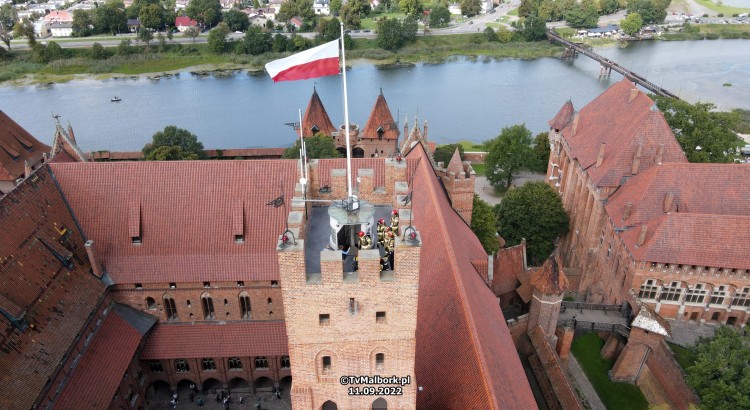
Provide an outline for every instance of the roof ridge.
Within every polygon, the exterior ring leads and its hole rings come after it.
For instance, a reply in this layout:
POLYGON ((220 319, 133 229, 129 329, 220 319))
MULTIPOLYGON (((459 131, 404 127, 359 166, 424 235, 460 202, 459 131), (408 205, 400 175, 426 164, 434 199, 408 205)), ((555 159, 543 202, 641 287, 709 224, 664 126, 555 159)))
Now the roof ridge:
MULTIPOLYGON (((481 351, 481 338, 478 337, 478 330, 471 311, 465 302, 469 298, 462 281, 457 274, 460 270, 453 251, 453 237, 448 234, 448 230, 444 218, 435 218, 434 220, 438 221, 438 226, 444 235, 447 253, 451 266, 451 273, 456 284, 460 296, 461 304, 461 309, 464 313, 466 319, 466 323, 470 330, 470 336, 473 342, 472 347, 479 363, 483 375, 490 374, 489 367, 481 351)), ((481 377, 484 387, 492 401, 494 408, 500 408, 500 404, 493 389, 487 383, 486 377, 481 377)), ((435 189, 429 189, 432 204, 437 204, 438 199, 435 189)), ((423 167, 430 166, 429 161, 418 165, 423 167)), ((434 174, 434 170, 426 170, 431 178, 434 174)), ((428 154, 422 145, 422 156, 428 154)), ((433 179, 433 183, 437 183, 437 179, 433 179)), ((421 146, 422 144, 416 144, 421 146)))

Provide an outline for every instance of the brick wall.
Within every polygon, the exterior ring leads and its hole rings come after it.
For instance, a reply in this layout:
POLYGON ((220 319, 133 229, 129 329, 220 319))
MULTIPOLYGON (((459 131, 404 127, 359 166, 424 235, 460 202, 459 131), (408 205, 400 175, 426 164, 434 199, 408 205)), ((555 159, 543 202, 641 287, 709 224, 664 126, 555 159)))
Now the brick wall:
POLYGON ((545 394, 545 397, 552 396, 559 402, 559 408, 566 409, 584 409, 581 404, 564 372, 558 356, 547 341, 547 336, 541 327, 536 327, 529 332, 530 339, 539 362, 535 372, 540 382, 540 387, 553 390, 545 394), (546 381, 544 384, 540 381, 546 381))
POLYGON ((685 382, 685 376, 681 368, 675 359, 671 351, 665 343, 660 343, 653 352, 647 359, 646 364, 652 375, 668 398, 672 408, 681 409, 686 409, 693 405, 697 405, 698 399, 694 393, 685 382))
POLYGON ((562 299, 562 295, 557 295, 545 294, 534 288, 533 296, 531 302, 529 316, 529 329, 532 330, 539 326, 543 329, 546 335, 554 339, 560 307, 562 299))

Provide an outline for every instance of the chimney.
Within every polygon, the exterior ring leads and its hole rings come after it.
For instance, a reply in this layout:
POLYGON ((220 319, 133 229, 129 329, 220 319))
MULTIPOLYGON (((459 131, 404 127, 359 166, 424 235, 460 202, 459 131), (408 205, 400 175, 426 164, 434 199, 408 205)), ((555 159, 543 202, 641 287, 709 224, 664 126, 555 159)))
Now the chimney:
POLYGON ((596 163, 596 168, 600 167, 601 166, 603 162, 605 149, 606 144, 607 143, 603 142, 600 145, 600 147, 596 163))
POLYGON ((89 240, 85 242, 85 247, 94 275, 101 279, 103 271, 98 259, 97 260, 96 255, 94 249, 94 240, 89 240))
POLYGON ((73 142, 76 142, 75 136, 71 125, 68 122, 68 128, 67 126, 68 133, 70 137, 73 142))
POLYGON ((665 196, 663 202, 663 212, 667 214, 670 210, 673 202, 674 197, 674 193, 668 192, 665 196))
POLYGON ((428 122, 426 121, 424 121, 423 134, 423 138, 426 142, 427 138, 428 126, 428 122))
POLYGON ((408 126, 408 118, 405 118, 404 125, 404 140, 405 142, 409 135, 408 126))
POLYGON ((631 174, 635 175, 637 174, 639 169, 641 156, 642 152, 643 144, 641 141, 638 145, 633 161, 631 169, 631 174))
POLYGON ((630 93, 628 102, 632 102, 637 96, 639 92, 640 91, 636 88, 634 88, 630 90, 630 93))
POLYGON ((641 228, 641 231, 637 242, 637 246, 642 246, 645 241, 647 233, 647 225, 643 224, 641 228))
POLYGON ((632 202, 626 202, 624 212, 622 217, 623 221, 627 220, 632 212, 633 204, 632 202))
POLYGON ((657 150, 656 158, 656 162, 657 164, 661 165, 663 159, 664 145, 665 144, 660 144, 657 150))
POLYGON ((571 137, 574 137, 576 133, 578 123, 579 119, 579 113, 577 112, 574 114, 572 128, 571 133, 571 137))

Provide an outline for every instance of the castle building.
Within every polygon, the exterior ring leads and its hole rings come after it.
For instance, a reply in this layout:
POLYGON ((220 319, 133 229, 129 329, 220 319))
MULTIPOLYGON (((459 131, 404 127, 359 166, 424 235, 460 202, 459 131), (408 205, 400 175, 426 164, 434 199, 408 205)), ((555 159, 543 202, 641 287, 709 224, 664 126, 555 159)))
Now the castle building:
MULTIPOLYGON (((167 405, 173 393, 183 402, 191 392, 207 400, 220 393, 277 401, 271 392, 279 390, 282 402, 294 409, 370 408, 535 408, 535 402, 497 300, 487 283, 489 257, 451 201, 464 195, 463 186, 442 183, 422 144, 416 144, 401 157, 352 159, 352 175, 361 204, 358 213, 341 212, 347 178, 344 158, 308 161, 305 185, 297 182, 302 174, 298 160, 134 162, 81 162, 70 131, 55 155, 0 198, 0 225, 6 233, 0 240, 0 312, 7 329, 0 343, 0 407, 9 409, 46 408, 136 409, 167 405), (381 249, 359 250, 356 270, 353 259, 327 246, 348 241, 372 219, 399 210, 400 224, 389 269, 381 269, 381 249), (379 384, 375 375, 391 380, 379 384)), ((452 178, 469 179, 460 163, 450 165, 452 178)))
POLYGON ((8 193, 14 187, 45 162, 44 154, 50 152, 50 147, 40 142, 0 110, 0 194, 8 193))
POLYGON ((551 121, 549 135, 551 151, 547 174, 548 183, 559 192, 571 220, 571 230, 561 242, 561 253, 572 288, 590 302, 619 304, 629 300, 628 289, 634 289, 641 300, 663 317, 679 321, 707 322, 744 327, 747 323, 750 304, 750 256, 744 247, 750 240, 750 233, 744 228, 750 220, 750 191, 746 189, 750 174, 750 166, 743 164, 690 164, 664 118, 651 99, 625 78, 611 87, 577 112, 569 100, 551 121))

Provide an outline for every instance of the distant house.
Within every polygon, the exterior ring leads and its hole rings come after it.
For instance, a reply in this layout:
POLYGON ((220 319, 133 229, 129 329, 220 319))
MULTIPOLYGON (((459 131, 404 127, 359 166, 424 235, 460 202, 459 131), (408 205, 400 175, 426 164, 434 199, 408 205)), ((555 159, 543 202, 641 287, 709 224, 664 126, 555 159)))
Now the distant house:
POLYGON ((462 15, 460 3, 451 3, 448 8, 451 15, 462 15))
POLYGON ((481 13, 484 14, 489 12, 494 8, 494 4, 492 0, 482 0, 481 5, 481 13))
POLYGON ((127 22, 127 27, 130 32, 136 32, 140 29, 141 24, 140 20, 137 18, 133 19, 128 19, 127 22))
POLYGON ((249 17, 250 24, 254 26, 262 27, 266 27, 267 21, 269 21, 266 17, 262 15, 254 14, 249 17))
POLYGON ((317 15, 330 15, 330 1, 328 0, 315 0, 313 7, 314 13, 317 15))
POLYGON ((175 5, 175 9, 178 10, 184 10, 186 9, 188 4, 189 4, 189 0, 176 0, 175 5))
POLYGON ((291 18, 289 22, 295 29, 295 30, 299 30, 304 24, 300 17, 296 16, 292 18, 291 18))
POLYGON ((180 16, 175 19, 175 26, 179 32, 183 32, 187 31, 190 27, 197 27, 198 25, 197 21, 190 18, 186 16, 180 16))
POLYGON ((49 25, 51 23, 47 23, 41 18, 33 23, 35 36, 39 38, 45 38, 50 36, 50 32, 49 25))
POLYGON ((67 11, 63 10, 61 11, 53 10, 48 14, 44 17, 44 21, 48 26, 55 22, 72 23, 73 19, 72 15, 67 11))
POLYGON ((73 26, 72 22, 53 22, 50 26, 50 32, 52 37, 71 37, 73 33, 73 26))

